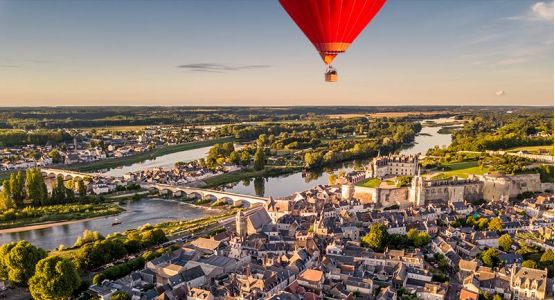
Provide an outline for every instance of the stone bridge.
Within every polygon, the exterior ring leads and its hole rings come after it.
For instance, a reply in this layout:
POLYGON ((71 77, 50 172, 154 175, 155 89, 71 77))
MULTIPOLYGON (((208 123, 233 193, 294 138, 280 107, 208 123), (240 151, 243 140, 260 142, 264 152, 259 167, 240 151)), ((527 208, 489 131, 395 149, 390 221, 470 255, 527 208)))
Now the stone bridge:
POLYGON ((255 196, 232 193, 222 191, 207 189, 203 189, 191 187, 162 184, 148 183, 140 183, 141 187, 153 191, 153 190, 157 191, 161 194, 166 194, 171 193, 176 196, 183 196, 191 198, 214 201, 224 201, 227 203, 236 205, 241 204, 244 206, 250 206, 256 204, 264 204, 268 202, 268 198, 266 198, 255 196))
POLYGON ((70 180, 78 177, 82 178, 89 177, 95 178, 102 177, 110 177, 100 173, 89 173, 67 170, 61 169, 41 168, 41 172, 43 176, 52 178, 57 176, 60 175, 65 179, 63 180, 70 180))
MULTIPOLYGON (((239 194, 222 191, 207 189, 203 189, 192 187, 153 183, 140 183, 142 188, 157 192, 162 195, 171 193, 175 196, 181 196, 198 199, 214 201, 224 201, 227 203, 235 205, 251 206, 255 204, 265 204, 269 200, 266 198, 248 195, 239 194)), ((61 175, 66 180, 74 179, 78 177, 83 178, 87 177, 96 178, 111 178, 111 176, 99 173, 90 173, 59 169, 42 168, 41 172, 43 176, 52 178, 61 175)))

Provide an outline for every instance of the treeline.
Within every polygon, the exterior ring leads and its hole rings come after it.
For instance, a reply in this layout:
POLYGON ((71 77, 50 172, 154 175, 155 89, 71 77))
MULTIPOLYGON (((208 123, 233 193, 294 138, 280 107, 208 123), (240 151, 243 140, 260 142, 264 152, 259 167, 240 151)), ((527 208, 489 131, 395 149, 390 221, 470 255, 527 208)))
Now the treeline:
POLYGON ((33 131, 15 130, 0 130, 0 147, 8 147, 25 145, 29 144, 40 145, 45 145, 48 143, 55 144, 63 142, 71 141, 73 138, 69 133, 63 130, 37 130, 33 131))
POLYGON ((550 113, 523 114, 489 113, 471 117, 462 129, 454 131, 452 135, 453 140, 447 151, 458 151, 462 150, 475 151, 495 150, 506 149, 523 146, 532 146, 549 145, 553 144, 553 115, 550 113))
POLYGON ((376 132, 370 133, 373 137, 368 139, 334 140, 328 142, 325 146, 304 152, 303 162, 306 168, 313 168, 320 167, 339 162, 375 156, 380 152, 382 154, 390 153, 398 150, 407 144, 414 141, 415 134, 421 130, 421 125, 418 123, 401 123, 391 122, 376 132))
POLYGON ((58 175, 55 182, 52 186, 51 194, 49 195, 43 176, 38 168, 27 169, 25 173, 21 171, 11 174, 9 179, 4 180, 2 184, 2 191, 0 194, 0 210, 5 210, 17 208, 18 209, 28 206, 36 207, 40 206, 83 202, 87 200, 86 189, 83 179, 79 178, 65 182, 62 176, 58 175), (77 197, 74 191, 77 190, 77 197))
MULTIPOLYGON (((86 272, 131 254, 136 254, 149 247, 166 242, 167 238, 163 231, 147 224, 126 234, 113 234, 105 238, 97 232, 85 231, 82 236, 78 238, 74 246, 79 249, 69 254, 51 253, 50 257, 45 250, 35 246, 26 241, 12 242, 0 246, 0 280, 9 282, 20 287, 28 287, 30 292, 34 299, 67 299, 88 288, 89 282, 81 280, 80 272, 86 272)), ((116 279, 144 266, 145 262, 164 253, 167 249, 161 248, 155 252, 147 251, 140 256, 124 264, 110 268, 94 277, 92 283, 98 283, 105 278, 116 279)), ((63 250, 61 245, 59 251, 63 250)))

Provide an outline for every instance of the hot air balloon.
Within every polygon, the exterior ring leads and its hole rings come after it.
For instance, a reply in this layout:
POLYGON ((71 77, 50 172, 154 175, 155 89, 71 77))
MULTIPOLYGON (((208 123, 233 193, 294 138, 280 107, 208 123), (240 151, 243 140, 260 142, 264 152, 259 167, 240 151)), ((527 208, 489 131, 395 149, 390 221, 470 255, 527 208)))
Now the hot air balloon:
POLYGON ((337 55, 346 51, 351 44, 379 11, 387 0, 279 0, 281 5, 293 20, 304 33, 315 47, 319 53, 327 67, 325 75, 325 80, 329 82, 333 82, 337 81, 337 71, 331 64, 337 55))

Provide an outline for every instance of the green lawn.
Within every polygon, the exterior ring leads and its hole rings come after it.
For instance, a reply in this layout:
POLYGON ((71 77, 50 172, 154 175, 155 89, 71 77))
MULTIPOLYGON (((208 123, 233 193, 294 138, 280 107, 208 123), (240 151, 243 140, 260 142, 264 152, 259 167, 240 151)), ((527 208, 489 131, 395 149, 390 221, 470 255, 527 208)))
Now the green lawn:
POLYGON ((481 168, 478 163, 478 161, 466 161, 462 162, 442 164, 438 169, 439 172, 433 175, 431 179, 447 179, 456 176, 460 178, 467 178, 470 174, 477 175, 481 175, 485 174, 488 170, 488 168, 481 168))
POLYGON ((366 179, 357 183, 356 185, 359 186, 367 187, 372 188, 377 188, 381 184, 381 180, 378 178, 369 178, 367 179, 366 179))
POLYGON ((512 148, 505 151, 509 152, 513 152, 526 151, 533 154, 539 154, 540 149, 541 150, 545 150, 549 152, 549 153, 553 153, 554 149, 554 146, 552 145, 546 145, 542 146, 527 146, 512 148))

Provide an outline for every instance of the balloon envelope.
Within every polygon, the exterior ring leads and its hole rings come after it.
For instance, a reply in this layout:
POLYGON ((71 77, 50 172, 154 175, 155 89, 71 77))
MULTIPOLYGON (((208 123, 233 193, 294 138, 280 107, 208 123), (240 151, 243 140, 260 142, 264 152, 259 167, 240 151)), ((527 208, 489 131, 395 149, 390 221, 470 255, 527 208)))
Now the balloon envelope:
POLYGON ((279 2, 293 20, 305 34, 319 52, 326 64, 330 64, 337 54, 345 52, 350 45, 361 32, 379 11, 387 0, 279 0, 279 2))

